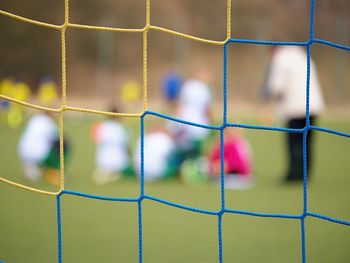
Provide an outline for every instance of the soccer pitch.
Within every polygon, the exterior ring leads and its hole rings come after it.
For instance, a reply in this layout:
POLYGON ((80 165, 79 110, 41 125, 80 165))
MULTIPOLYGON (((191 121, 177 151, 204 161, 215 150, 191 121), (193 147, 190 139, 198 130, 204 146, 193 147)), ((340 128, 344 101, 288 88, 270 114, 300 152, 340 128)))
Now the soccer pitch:
MULTIPOLYGON (((63 262, 138 262, 138 237, 137 204, 101 201, 80 197, 65 195, 62 199, 62 226, 63 262)), ((29 192, 0 182, 0 262, 57 262, 57 241, 56 198, 29 192)), ((183 210, 147 200, 143 200, 143 262, 197 262, 218 262, 217 217, 183 210)), ((268 131, 245 130, 244 134, 252 144, 254 159, 256 186, 249 190, 226 190, 226 204, 228 208, 267 213, 301 214, 303 207, 302 185, 282 185, 282 178, 285 165, 284 134, 278 132, 268 131)), ((243 215, 225 214, 223 218, 223 257, 225 262, 301 262, 301 232, 299 220, 255 217, 243 215)), ((349 189, 350 181, 349 171, 350 167, 349 159, 350 139, 320 132, 315 132, 314 165, 308 191, 308 210, 317 213, 349 221, 350 217, 349 189)), ((80 120, 78 124, 69 118, 64 123, 65 132, 71 143, 72 149, 72 158, 67 164, 66 189, 94 194, 118 197, 138 197, 140 188, 137 180, 124 180, 105 186, 97 186, 92 183, 91 174, 94 168, 94 146, 90 137, 91 119, 80 120)), ((307 262, 350 262, 350 227, 314 218, 308 217, 306 221, 306 234, 307 262)), ((176 179, 152 184, 146 184, 145 192, 150 195, 192 207, 215 210, 220 209, 220 190, 218 186, 207 184, 195 187, 185 186, 176 179)), ((1 155, 0 166, 1 176, 25 184, 30 184, 21 176, 16 151, 17 142, 20 133, 1 126, 0 133, 0 143, 1 155)), ((324 119, 319 126, 350 133, 350 124, 349 119, 339 120, 324 119)), ((43 183, 34 186, 43 189, 54 190, 43 183)))

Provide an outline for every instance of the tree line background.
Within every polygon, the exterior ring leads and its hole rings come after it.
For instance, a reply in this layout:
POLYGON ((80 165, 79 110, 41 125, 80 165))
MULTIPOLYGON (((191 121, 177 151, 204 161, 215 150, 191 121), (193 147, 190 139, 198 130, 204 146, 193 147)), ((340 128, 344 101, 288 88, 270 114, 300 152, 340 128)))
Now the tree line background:
MULTIPOLYGON (((99 98, 109 94, 117 97, 120 91, 120 86, 126 81, 132 79, 142 82, 142 34, 130 33, 116 33, 68 28, 67 33, 67 62, 68 94, 71 98, 84 99, 99 98)), ((46 75, 52 75, 60 86, 61 74, 61 43, 59 31, 28 24, 0 15, 0 77, 10 76, 28 83, 34 92, 41 78, 46 75)), ((232 2, 232 36, 238 38, 272 40, 307 41, 309 34, 310 1, 302 0, 237 0, 232 2)), ((205 65, 212 73, 212 84, 220 98, 222 79, 222 47, 191 41, 160 32, 150 31, 148 45, 149 87, 151 98, 157 99, 159 85, 162 75, 168 70, 176 70, 185 77, 190 77, 197 68, 205 65)), ((151 0, 151 24, 193 35, 214 40, 224 40, 226 36, 226 1, 196 0, 151 0)), ((143 28, 145 21, 145 0, 116 1, 108 0, 70 0, 70 23, 130 28, 143 28)), ((265 46, 239 45, 232 44, 229 49, 229 64, 228 73, 229 87, 236 91, 235 98, 244 101, 255 101, 260 87, 263 81, 269 57, 269 48, 265 46)), ((350 98, 350 53, 315 44, 312 49, 312 56, 316 62, 328 103, 336 105, 342 104, 346 105, 350 98)), ((317 0, 315 11, 315 37, 348 45, 350 44, 350 0, 317 0)), ((18 0, 0 2, 0 9, 33 19, 54 24, 62 24, 64 16, 64 1, 50 0, 18 0)))

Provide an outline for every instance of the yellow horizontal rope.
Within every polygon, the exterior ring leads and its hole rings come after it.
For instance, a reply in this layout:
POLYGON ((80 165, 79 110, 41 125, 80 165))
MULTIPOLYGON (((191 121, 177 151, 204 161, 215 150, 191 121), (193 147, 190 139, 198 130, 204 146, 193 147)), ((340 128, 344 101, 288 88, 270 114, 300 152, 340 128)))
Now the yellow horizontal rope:
MULTIPOLYGON (((202 38, 172 30, 162 27, 151 25, 147 26, 143 28, 120 28, 112 27, 96 26, 80 24, 72 23, 68 23, 61 25, 57 25, 27 18, 11 13, 6 11, 0 10, 0 15, 8 16, 8 17, 28 23, 34 24, 39 26, 51 28, 61 30, 65 27, 85 29, 94 30, 99 30, 117 32, 141 33, 147 30, 154 30, 163 32, 192 40, 198 41, 210 44, 219 45, 223 45, 229 39, 231 34, 230 30, 231 30, 230 24, 231 16, 231 5, 228 5, 229 8, 227 10, 228 16, 227 33, 228 37, 225 40, 219 41, 202 38)), ((228 1, 229 3, 232 1, 228 1)))
POLYGON ((3 15, 17 20, 32 24, 44 27, 56 29, 60 30, 62 27, 61 25, 57 25, 48 23, 42 22, 35 20, 23 17, 23 16, 16 15, 12 13, 1 10, 0 11, 0 15, 3 15))
POLYGON ((53 112, 57 113, 61 111, 61 109, 56 109, 42 106, 33 104, 19 100, 13 98, 8 96, 2 95, 0 93, 0 98, 6 100, 10 101, 14 103, 22 105, 30 108, 34 108, 34 109, 46 111, 53 112))
MULTIPOLYGON (((62 25, 57 25, 43 22, 31 19, 16 15, 6 11, 0 10, 0 15, 4 15, 12 18, 18 20, 28 23, 34 24, 39 26, 61 30, 65 28, 75 28, 92 30, 96 30, 116 32, 140 33, 151 30, 159 31, 173 35, 184 38, 209 44, 219 45, 223 45, 229 38, 229 37, 224 40, 220 41, 213 40, 202 38, 172 30, 163 27, 151 25, 147 26, 143 28, 122 28, 112 27, 96 26, 80 24, 72 23, 66 23, 62 25)), ((230 35, 230 31, 228 31, 228 35, 230 35)))
POLYGON ((19 188, 27 190, 33 192, 46 195, 54 196, 58 195, 61 191, 53 192, 42 190, 35 188, 30 187, 17 183, 7 179, 0 177, 0 181, 11 185, 19 188))
POLYGON ((98 26, 86 25, 73 23, 69 23, 68 22, 67 27, 74 28, 82 29, 95 30, 107 31, 118 32, 138 33, 142 33, 145 29, 145 28, 138 29, 126 28, 118 28, 112 27, 98 26))
POLYGON ((182 33, 172 30, 157 26, 150 25, 149 28, 150 30, 154 30, 164 32, 173 35, 188 39, 205 43, 209 44, 218 45, 223 45, 227 42, 228 38, 222 41, 218 41, 206 39, 182 33))
POLYGON ((65 107, 65 110, 69 111, 73 111, 85 113, 90 113, 100 115, 115 117, 139 117, 143 115, 144 113, 145 112, 137 113, 116 113, 104 111, 90 109, 86 109, 77 107, 66 106, 68 107, 65 107))

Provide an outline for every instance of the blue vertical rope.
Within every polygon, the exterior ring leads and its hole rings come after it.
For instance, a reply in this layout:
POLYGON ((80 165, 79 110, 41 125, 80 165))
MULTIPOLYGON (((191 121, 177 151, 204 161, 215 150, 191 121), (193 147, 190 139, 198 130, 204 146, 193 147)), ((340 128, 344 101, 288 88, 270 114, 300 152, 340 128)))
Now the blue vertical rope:
POLYGON ((222 234, 222 215, 224 214, 225 208, 225 182, 224 175, 225 177, 224 157, 224 130, 225 128, 224 125, 220 131, 220 182, 221 202, 221 209, 218 214, 218 237, 219 247, 218 245, 219 251, 219 262, 222 263, 223 261, 223 255, 222 234))
POLYGON ((314 21, 315 5, 315 0, 311 0, 310 17, 310 41, 311 43, 314 39, 314 21))
POLYGON ((304 133, 303 131, 303 215, 306 215, 308 210, 307 189, 308 168, 307 151, 307 143, 308 129, 305 129, 304 133))
POLYGON ((306 246, 305 229, 305 217, 302 217, 301 220, 301 241, 302 257, 302 263, 306 263, 306 246))
POLYGON ((306 82, 306 121, 306 127, 309 128, 310 124, 310 87, 311 69, 311 44, 307 46, 307 63, 306 82))
POLYGON ((140 171, 141 169, 140 178, 140 198, 142 199, 144 196, 144 133, 145 135, 144 128, 144 121, 145 115, 141 117, 140 121, 140 135, 141 133, 140 143, 141 157, 140 155, 141 160, 141 164, 140 171))
POLYGON ((62 263, 62 233, 61 216, 61 204, 60 202, 61 194, 60 194, 56 196, 56 202, 57 220, 57 233, 58 251, 58 263, 62 263))
POLYGON ((306 126, 303 132, 303 216, 301 219, 301 236, 302 240, 301 244, 302 250, 302 263, 306 263, 307 258, 306 255, 306 243, 305 222, 305 218, 308 212, 307 185, 308 174, 307 145, 307 140, 308 132, 310 128, 310 89, 311 67, 311 47, 314 40, 314 17, 315 1, 311 0, 310 19, 309 42, 307 46, 307 61, 306 84, 306 126))
POLYGON ((140 197, 138 203, 138 228, 139 248, 139 263, 143 263, 143 237, 142 216, 142 202, 144 199, 145 194, 144 193, 144 137, 145 133, 144 128, 145 130, 144 123, 146 114, 144 114, 140 119, 140 132, 141 136, 140 140, 141 154, 140 159, 141 157, 141 166, 140 171, 141 169, 140 182, 140 197))
POLYGON ((307 181, 308 173, 307 168, 308 170, 307 163, 307 143, 308 129, 304 129, 306 130, 303 133, 303 216, 301 219, 301 236, 302 240, 301 244, 302 254, 302 263, 306 263, 306 244, 305 223, 305 218, 307 214, 307 203, 308 205, 307 198, 307 181))
POLYGON ((142 218, 142 203, 143 199, 139 198, 141 199, 138 202, 138 239, 139 251, 138 249, 139 257, 139 263, 142 263, 143 261, 143 235, 142 218))
POLYGON ((224 211, 222 209, 222 213, 219 213, 218 216, 218 249, 219 263, 223 263, 223 246, 222 229, 222 221, 223 213, 224 211))
POLYGON ((222 217, 225 211, 225 180, 224 175, 225 177, 224 156, 224 130, 226 126, 227 122, 227 56, 228 42, 223 45, 223 116, 222 120, 223 123, 220 129, 220 182, 221 204, 221 209, 218 215, 218 249, 219 263, 223 263, 223 254, 222 221, 222 217))
MULTIPOLYGON (((306 125, 303 132, 303 200, 303 218, 301 220, 301 231, 302 229, 301 236, 302 240, 301 244, 302 254, 302 263, 306 263, 306 246, 305 221, 305 217, 307 214, 307 185, 308 171, 307 148, 307 140, 308 132, 310 125, 310 89, 311 67, 311 46, 312 42, 311 40, 307 47, 307 52, 306 87, 306 100, 305 104, 306 106, 305 110, 306 120, 306 125)), ((311 35, 309 39, 312 39, 311 35)))
POLYGON ((220 131, 220 182, 221 200, 221 210, 225 210, 225 175, 224 150, 224 129, 223 127, 220 131))

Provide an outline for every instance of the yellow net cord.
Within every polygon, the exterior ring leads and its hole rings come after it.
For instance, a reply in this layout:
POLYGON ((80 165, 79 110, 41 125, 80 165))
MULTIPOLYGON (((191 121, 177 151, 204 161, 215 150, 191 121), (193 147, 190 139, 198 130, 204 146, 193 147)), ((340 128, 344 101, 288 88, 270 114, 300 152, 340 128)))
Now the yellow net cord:
POLYGON ((151 25, 151 0, 146 0, 146 19, 144 27, 138 29, 109 27, 77 24, 69 22, 69 0, 65 0, 64 24, 60 25, 56 25, 35 20, 0 10, 0 15, 6 16, 23 22, 60 31, 61 35, 61 54, 62 90, 61 107, 57 109, 45 107, 29 103, 6 96, 0 94, 0 98, 28 107, 40 110, 53 112, 59 114, 60 158, 60 183, 59 190, 55 192, 46 191, 26 186, 1 177, 0 181, 16 187, 40 194, 57 196, 65 189, 64 168, 64 159, 63 136, 64 126, 63 115, 65 111, 72 111, 110 116, 133 117, 141 117, 147 109, 148 91, 147 93, 148 81, 148 61, 147 59, 148 49, 147 45, 148 41, 148 32, 151 30, 163 32, 172 35, 190 40, 196 41, 213 45, 224 45, 231 37, 231 0, 227 0, 227 31, 226 38, 221 41, 212 40, 198 37, 157 26, 151 25), (73 28, 93 30, 117 32, 142 33, 143 37, 143 112, 139 113, 115 113, 76 107, 67 106, 67 95, 66 91, 67 85, 66 54, 66 29, 73 28))

